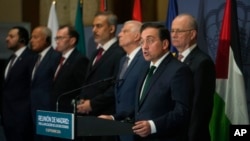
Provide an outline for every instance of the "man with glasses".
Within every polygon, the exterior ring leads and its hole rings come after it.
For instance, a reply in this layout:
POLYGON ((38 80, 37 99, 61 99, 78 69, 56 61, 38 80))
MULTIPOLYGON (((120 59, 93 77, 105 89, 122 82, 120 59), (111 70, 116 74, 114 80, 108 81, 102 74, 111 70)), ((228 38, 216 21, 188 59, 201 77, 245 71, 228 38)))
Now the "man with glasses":
POLYGON ((150 65, 144 67, 137 85, 135 109, 135 125, 133 126, 133 130, 136 135, 136 141, 184 141, 187 137, 187 130, 190 114, 190 98, 193 89, 192 80, 193 82, 191 71, 187 66, 181 63, 175 58, 172 55, 169 50, 171 44, 169 31, 162 25, 155 23, 146 23, 142 25, 141 32, 141 43, 144 59, 150 61, 150 65))
POLYGON ((73 113, 74 111, 74 107, 71 103, 73 99, 75 99, 76 96, 80 94, 80 89, 79 91, 75 91, 64 96, 60 96, 65 93, 83 86, 86 74, 88 63, 89 62, 87 58, 82 55, 76 48, 77 43, 79 38, 79 34, 77 32, 73 27, 68 25, 64 25, 59 28, 55 39, 57 45, 56 50, 62 53, 62 57, 60 62, 54 75, 54 84, 53 88, 52 93, 53 98, 52 103, 56 110, 62 112, 68 112, 73 113), (56 106, 57 101, 58 105, 56 106))
MULTIPOLYGON (((40 26, 33 29, 31 37, 30 42, 32 50, 38 54, 37 57, 36 63, 34 67, 32 72, 31 91, 31 108, 34 126, 34 130, 35 132, 36 118, 36 111, 39 110, 51 110, 52 106, 50 103, 51 99, 51 90, 52 90, 54 74, 56 70, 58 64, 60 60, 61 54, 55 51, 51 45, 51 31, 48 27, 44 26, 40 26)), ((35 135, 35 141, 48 140, 49 140, 50 137, 38 135, 35 135)))
POLYGON ((197 23, 193 16, 186 14, 181 14, 174 19, 172 23, 171 35, 173 47, 174 45, 178 51, 179 56, 178 57, 180 61, 188 65, 192 71, 194 76, 194 93, 192 99, 192 108, 191 119, 189 129, 189 141, 210 141, 209 126, 210 119, 212 114, 213 104, 213 95, 215 91, 215 67, 213 62, 211 58, 206 54, 202 52, 199 48, 197 44, 197 23))

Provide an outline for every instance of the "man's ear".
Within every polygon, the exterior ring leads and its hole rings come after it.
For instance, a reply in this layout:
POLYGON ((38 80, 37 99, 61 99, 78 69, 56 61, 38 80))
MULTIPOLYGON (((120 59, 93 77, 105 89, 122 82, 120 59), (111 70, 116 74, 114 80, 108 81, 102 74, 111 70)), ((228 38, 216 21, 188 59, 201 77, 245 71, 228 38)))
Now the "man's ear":
POLYGON ((169 46, 169 42, 166 38, 164 41, 163 39, 162 45, 164 50, 169 49, 170 45, 169 46))
POLYGON ((115 26, 113 25, 111 25, 110 29, 110 33, 114 33, 115 31, 115 26))

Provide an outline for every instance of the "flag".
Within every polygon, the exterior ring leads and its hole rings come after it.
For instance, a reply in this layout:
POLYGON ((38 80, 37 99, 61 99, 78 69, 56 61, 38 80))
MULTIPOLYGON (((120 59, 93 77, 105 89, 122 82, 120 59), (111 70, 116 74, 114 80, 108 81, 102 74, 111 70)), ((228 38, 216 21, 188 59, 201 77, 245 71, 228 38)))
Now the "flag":
POLYGON ((216 93, 214 97, 214 106, 212 118, 210 122, 210 132, 212 141, 229 141, 229 125, 232 124, 249 124, 248 117, 246 98, 245 86, 243 77, 241 69, 240 48, 239 38, 238 31, 236 1, 234 0, 227 0, 224 11, 224 15, 220 34, 216 60, 216 93))
POLYGON ((51 5, 50 9, 48 22, 47 27, 51 29, 52 33, 52 40, 51 38, 53 48, 56 48, 56 41, 53 39, 57 36, 56 35, 58 28, 58 20, 55 7, 56 3, 56 1, 54 0, 51 5))
MULTIPOLYGON (((172 22, 174 19, 178 14, 178 10, 177 1, 175 0, 169 0, 168 8, 167 13, 166 22, 166 26, 170 31, 171 29, 172 22)), ((173 55, 176 56, 177 54, 177 49, 173 46, 171 44, 170 49, 170 53, 171 51, 173 55)))
POLYGON ((86 55, 85 40, 84 29, 82 15, 83 15, 82 10, 83 12, 82 6, 83 2, 82 0, 78 0, 77 9, 76 11, 75 26, 76 31, 79 33, 79 37, 78 42, 76 47, 78 50, 79 51, 85 56, 86 55))
POLYGON ((141 6, 141 1, 139 0, 134 0, 133 10, 132 17, 133 20, 142 21, 141 6))
POLYGON ((100 0, 100 11, 107 11, 107 1, 105 0, 100 0))
POLYGON ((204 0, 200 0, 199 3, 198 18, 198 35, 197 40, 198 38, 198 44, 199 48, 203 50, 203 51, 207 53, 208 51, 206 37, 206 23, 204 11, 205 11, 205 4, 206 6, 205 2, 208 2, 204 0))

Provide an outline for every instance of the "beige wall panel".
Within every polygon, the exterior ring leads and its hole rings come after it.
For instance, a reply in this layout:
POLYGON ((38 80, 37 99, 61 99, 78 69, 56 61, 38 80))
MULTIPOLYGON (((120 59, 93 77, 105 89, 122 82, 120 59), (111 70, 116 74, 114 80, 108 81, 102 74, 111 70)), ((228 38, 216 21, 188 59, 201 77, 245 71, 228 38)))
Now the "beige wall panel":
MULTIPOLYGON (((76 14, 77 0, 57 0, 56 7, 57 14, 59 25, 68 24, 74 25, 75 19, 76 14)), ((85 25, 91 25, 95 13, 96 13, 99 8, 99 0, 83 0, 83 21, 85 25)), ((51 0, 40 0, 40 16, 41 14, 40 19, 42 25, 46 25, 47 23, 49 12, 49 11, 51 4, 51 0)))
POLYGON ((6 22, 4 23, 15 22, 22 22, 22 6, 21 2, 23 1, 19 0, 0 0, 0 22, 6 22))
POLYGON ((166 20, 168 5, 168 1, 170 0, 157 0, 157 7, 159 7, 155 10, 157 10, 157 17, 158 21, 165 21, 166 20))

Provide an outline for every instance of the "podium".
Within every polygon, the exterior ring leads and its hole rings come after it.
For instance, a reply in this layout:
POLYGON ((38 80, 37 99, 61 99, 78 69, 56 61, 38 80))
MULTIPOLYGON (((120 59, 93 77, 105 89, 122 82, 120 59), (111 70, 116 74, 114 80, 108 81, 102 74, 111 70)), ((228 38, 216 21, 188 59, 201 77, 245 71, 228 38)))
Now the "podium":
POLYGON ((76 127, 77 131, 77 136, 101 136, 120 135, 126 135, 133 134, 133 132, 132 128, 133 124, 132 123, 128 123, 117 121, 101 119, 96 117, 88 116, 77 116, 77 123, 76 127))
POLYGON ((71 139, 73 140, 75 137, 88 136, 101 136, 122 135, 127 135, 134 134, 132 128, 133 124, 119 121, 108 120, 99 118, 92 116, 76 116, 72 113, 55 112, 38 110, 37 112, 37 116, 36 127, 37 134, 42 135, 62 138, 71 139))

